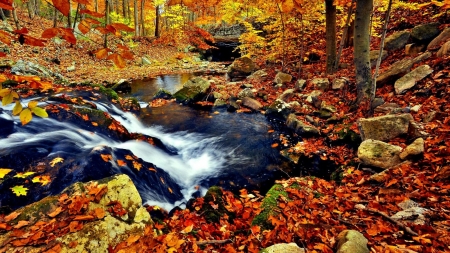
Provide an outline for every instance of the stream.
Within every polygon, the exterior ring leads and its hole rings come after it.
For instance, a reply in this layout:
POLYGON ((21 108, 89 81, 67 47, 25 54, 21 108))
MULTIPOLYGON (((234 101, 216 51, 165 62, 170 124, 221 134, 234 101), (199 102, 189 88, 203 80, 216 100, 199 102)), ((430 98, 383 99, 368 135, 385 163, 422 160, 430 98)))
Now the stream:
POLYGON ((138 115, 128 112, 124 112, 106 100, 90 100, 100 110, 106 112, 119 122, 128 132, 158 138, 162 144, 155 146, 143 141, 123 140, 99 131, 88 124, 78 124, 65 120, 59 120, 54 117, 44 118, 34 117, 29 124, 22 126, 18 117, 11 116, 13 105, 4 106, 0 112, 0 168, 9 168, 17 172, 35 172, 27 178, 14 177, 12 173, 0 182, 0 207, 8 207, 14 209, 38 200, 46 196, 60 193, 64 188, 78 181, 96 180, 119 173, 125 173, 133 180, 144 202, 150 205, 157 205, 169 210, 176 206, 183 206, 190 198, 204 195, 210 186, 219 185, 226 189, 237 190, 244 187, 248 189, 268 189, 276 179, 286 174, 278 169, 283 162, 278 150, 270 147, 279 137, 278 129, 273 129, 277 122, 270 123, 264 115, 257 113, 250 114, 230 113, 225 109, 202 110, 180 105, 174 102, 160 107, 152 108, 146 106, 160 87, 172 92, 177 90, 193 75, 184 74, 161 77, 133 83, 131 93, 122 95, 137 97, 142 108, 138 115), (29 181, 36 175, 50 175, 53 181, 47 185, 33 184, 29 181), (10 188, 21 183, 30 189, 27 196, 14 196, 10 188), (142 167, 138 170, 126 159, 127 155, 133 156, 142 167), (102 161, 102 155, 111 155, 111 161, 102 161), (62 162, 54 164, 54 158, 63 158, 62 162), (118 164, 118 160, 129 162, 126 166, 118 164))

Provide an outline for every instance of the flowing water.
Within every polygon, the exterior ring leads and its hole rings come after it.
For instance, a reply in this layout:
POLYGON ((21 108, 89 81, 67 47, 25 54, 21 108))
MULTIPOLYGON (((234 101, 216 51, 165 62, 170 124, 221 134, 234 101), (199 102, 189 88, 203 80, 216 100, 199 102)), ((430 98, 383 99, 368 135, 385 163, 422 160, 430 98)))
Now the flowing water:
MULTIPOLYGON (((183 82, 189 80, 190 75, 161 77, 133 84, 131 95, 139 99, 143 108, 138 116, 128 112, 123 112, 108 102, 92 101, 101 110, 107 112, 118 121, 130 132, 158 138, 166 148, 157 147, 142 141, 130 140, 120 140, 83 126, 50 118, 43 119, 36 117, 27 126, 22 126, 18 118, 11 116, 12 105, 4 107, 0 114, 0 168, 11 168, 17 171, 39 171, 39 164, 48 163, 57 156, 66 159, 52 175, 53 181, 40 196, 55 194, 73 182, 97 179, 118 173, 128 174, 136 185, 144 201, 149 204, 154 204, 170 209, 185 202, 193 196, 204 194, 207 188, 213 185, 219 185, 229 189, 270 187, 280 163, 279 151, 269 146, 278 138, 277 131, 268 131, 272 128, 264 115, 229 113, 225 109, 210 111, 198 110, 175 103, 169 103, 165 106, 154 108, 146 107, 147 103, 160 87, 173 92, 180 88, 183 82), (138 172, 128 166, 120 166, 113 160, 107 163, 102 162, 98 157, 101 152, 109 152, 116 160, 128 152, 142 159, 142 163, 149 168, 153 165, 165 173, 159 174, 142 170, 138 172)), ((11 194, 9 189, 0 184, 0 193, 11 194)), ((14 198, 5 198, 0 205, 9 205, 14 198)), ((34 200, 31 193, 28 197, 35 201, 38 197, 34 200)))

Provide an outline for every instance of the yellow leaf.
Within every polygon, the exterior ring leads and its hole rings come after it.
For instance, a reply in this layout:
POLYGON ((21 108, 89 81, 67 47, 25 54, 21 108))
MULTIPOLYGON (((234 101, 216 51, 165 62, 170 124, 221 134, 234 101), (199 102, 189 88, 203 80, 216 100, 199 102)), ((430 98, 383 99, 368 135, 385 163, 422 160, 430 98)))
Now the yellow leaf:
POLYGON ((22 125, 25 125, 31 121, 32 117, 32 113, 31 113, 30 109, 27 108, 27 109, 22 110, 21 114, 20 112, 20 118, 22 125))
POLYGON ((37 176, 32 179, 32 182, 35 183, 41 183, 42 186, 44 186, 50 183, 51 181, 50 176, 46 175, 42 176, 37 176))
POLYGON ((30 101, 28 104, 28 108, 32 109, 33 108, 37 106, 38 102, 39 101, 30 101))
POLYGON ((3 179, 5 175, 7 175, 10 171, 11 173, 12 169, 4 168, 0 168, 0 179, 3 179))
POLYGON ((47 118, 48 116, 48 115, 45 109, 38 107, 34 107, 33 109, 32 107, 32 112, 37 116, 44 118, 47 118))
POLYGON ((9 92, 5 95, 3 96, 2 103, 3 106, 7 105, 13 102, 13 94, 11 93, 14 93, 8 90, 9 92))
POLYGON ((16 104, 13 109, 13 115, 17 115, 23 110, 22 103, 21 105, 20 101, 16 101, 16 104))
POLYGON ((53 167, 58 163, 61 163, 65 160, 64 159, 60 157, 58 157, 54 158, 50 163, 50 166, 53 167))
POLYGON ((286 13, 290 13, 294 8, 294 0, 286 0, 282 2, 281 6, 282 12, 286 13))
POLYGON ((181 231, 181 233, 190 233, 191 232, 193 228, 193 224, 190 225, 186 227, 186 228, 181 231))
POLYGON ((35 172, 28 172, 22 173, 20 172, 18 173, 13 177, 18 178, 25 178, 31 175, 35 174, 35 172))
POLYGON ((133 167, 139 171, 140 171, 140 170, 142 166, 143 165, 133 160, 133 167))
POLYGON ((27 194, 28 188, 26 188, 21 185, 17 186, 15 186, 11 188, 10 188, 16 196, 22 196, 20 195, 26 196, 27 194))
POLYGON ((3 97, 10 93, 10 90, 8 89, 0 89, 0 97, 3 97))

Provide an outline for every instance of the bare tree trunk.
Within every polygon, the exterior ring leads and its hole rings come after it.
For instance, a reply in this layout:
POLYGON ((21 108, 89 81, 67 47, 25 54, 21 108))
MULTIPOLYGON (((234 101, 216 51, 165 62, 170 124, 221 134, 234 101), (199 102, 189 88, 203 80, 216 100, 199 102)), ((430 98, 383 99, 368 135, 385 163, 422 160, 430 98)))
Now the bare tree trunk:
POLYGON ((370 23, 373 6, 373 0, 357 0, 355 20, 354 43, 354 58, 356 78, 357 96, 357 104, 361 104, 365 102, 370 102, 370 99, 374 90, 373 87, 369 54, 370 50, 370 23))
POLYGON ((14 1, 12 5, 13 9, 12 11, 13 19, 14 20, 17 30, 21 29, 20 28, 20 26, 19 21, 17 15, 16 8, 14 3, 14 1))
POLYGON ((128 17, 128 12, 127 10, 128 2, 127 0, 123 0, 122 3, 122 10, 123 16, 126 20, 128 17))
POLYGON ((335 68, 334 68, 336 61, 336 5, 334 5, 334 0, 325 0, 326 12, 326 70, 327 74, 331 74, 335 72, 335 68))
POLYGON ((34 0, 34 2, 35 10, 34 8, 35 14, 36 16, 40 16, 40 10, 41 4, 40 0, 34 0))
POLYGON ((160 23, 161 19, 160 14, 160 7, 158 4, 155 9, 156 9, 156 13, 155 28, 155 37, 158 38, 160 37, 160 23))
POLYGON ((115 0, 115 6, 114 13, 115 11, 118 15, 119 11, 119 0, 115 0))
POLYGON ((276 3, 280 16, 281 21, 282 25, 282 44, 281 42, 282 50, 282 71, 285 71, 285 58, 286 54, 285 43, 285 25, 282 11, 280 5, 277 3, 276 3))
POLYGON ((34 17, 34 7, 33 9, 34 2, 29 0, 29 1, 26 2, 27 9, 28 11, 28 15, 30 19, 33 19, 34 17))
POLYGON ((67 17, 67 22, 68 20, 67 27, 69 28, 73 27, 72 26, 71 11, 72 12, 71 0, 68 0, 69 4, 69 15, 67 17))
POLYGON ((53 27, 56 28, 57 26, 58 12, 58 10, 54 7, 53 6, 54 10, 53 23, 53 27))
POLYGON ((0 8, 0 16, 3 21, 6 21, 7 19, 7 18, 3 10, 3 9, 0 8))
POLYGON ((147 35, 145 33, 145 10, 144 12, 145 8, 145 0, 141 0, 141 13, 140 17, 141 21, 141 35, 143 36, 147 35))
POLYGON ((94 8, 95 12, 98 12, 99 10, 98 0, 95 0, 95 3, 94 8))
POLYGON ((80 5, 78 2, 77 7, 74 18, 73 27, 71 28, 75 29, 77 21, 78 15, 80 9, 80 5))
MULTIPOLYGON (((105 27, 110 23, 110 19, 109 15, 110 9, 109 1, 112 1, 110 0, 105 0, 105 27)), ((104 48, 107 48, 107 41, 108 33, 106 33, 104 39, 104 48)))
POLYGON ((382 35, 380 44, 379 55, 377 59, 375 71, 373 77, 372 84, 373 82, 373 89, 372 96, 370 101, 372 102, 373 101, 375 97, 376 85, 376 80, 378 76, 379 69, 381 62, 382 55, 384 47, 385 40, 387 29, 388 23, 390 18, 390 14, 392 5, 392 0, 389 0, 388 9, 386 10, 385 19, 385 23, 384 23, 382 35))
POLYGON ((339 66, 340 59, 343 49, 350 27, 350 21, 353 11, 353 5, 355 1, 356 0, 352 0, 352 2, 349 8, 348 12, 345 26, 343 32, 336 60, 335 65, 335 70, 337 70, 339 66))
POLYGON ((139 23, 138 8, 139 8, 137 2, 137 0, 134 0, 134 18, 135 32, 135 36, 139 36, 139 23))

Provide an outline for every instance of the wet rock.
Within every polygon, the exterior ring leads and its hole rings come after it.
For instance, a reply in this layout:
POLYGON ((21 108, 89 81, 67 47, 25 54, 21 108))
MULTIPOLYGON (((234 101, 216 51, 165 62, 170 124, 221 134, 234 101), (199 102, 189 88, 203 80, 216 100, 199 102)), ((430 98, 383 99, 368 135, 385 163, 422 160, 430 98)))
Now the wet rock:
POLYGON ((443 57, 447 55, 450 55, 450 41, 449 41, 445 43, 439 50, 436 55, 438 56, 436 57, 443 57))
POLYGON ((256 111, 260 110, 263 106, 262 105, 260 102, 252 98, 248 97, 244 97, 242 100, 242 105, 256 111))
POLYGON ((226 101, 221 99, 217 99, 214 101, 214 105, 212 106, 217 107, 223 107, 227 105, 226 101))
POLYGON ((232 79, 239 77, 246 77, 256 70, 256 66, 254 62, 248 57, 242 57, 235 60, 234 61, 229 67, 227 72, 228 76, 232 79))
POLYGON ((168 91, 162 88, 161 87, 153 97, 153 99, 170 99, 172 98, 172 94, 168 91))
POLYGON ((426 212, 430 210, 423 208, 419 206, 419 204, 413 201, 408 199, 398 204, 399 207, 403 209, 400 211, 391 216, 390 218, 397 221, 407 221, 408 223, 412 222, 416 225, 425 225, 426 221, 424 214, 426 212))
POLYGON ((291 129, 295 131, 297 134, 302 135, 319 135, 320 133, 320 131, 316 128, 313 126, 308 125, 300 120, 299 121, 295 115, 296 114, 289 114, 289 115, 286 122, 286 126, 291 129))
POLYGON ((316 99, 321 95, 322 95, 323 92, 318 90, 314 90, 316 91, 313 91, 309 94, 307 96, 306 101, 310 103, 314 103, 312 102, 316 99))
POLYGON ((415 27, 411 30, 411 37, 416 41, 424 43, 429 41, 431 40, 440 34, 440 32, 439 28, 440 24, 435 22, 434 23, 422 24, 415 27))
POLYGON ((380 97, 375 97, 377 98, 374 98, 373 102, 372 100, 371 108, 377 110, 375 109, 383 105, 384 103, 385 105, 385 103, 384 99, 380 97))
POLYGON ((237 96, 240 100, 241 99, 245 97, 247 97, 254 98, 255 96, 255 92, 250 88, 246 88, 242 90, 237 94, 237 96))
POLYGON ((335 112, 338 110, 333 106, 328 104, 324 101, 323 100, 320 106, 321 110, 323 110, 334 113, 335 112))
POLYGON ((275 77, 274 79, 274 83, 279 84, 284 84, 292 81, 292 76, 289 74, 284 73, 282 72, 278 72, 275 77))
POLYGON ((209 81, 200 77, 197 77, 190 80, 183 85, 183 88, 176 92, 172 97, 176 98, 177 102, 186 103, 184 104, 192 103, 198 101, 199 101, 204 98, 203 97, 207 95, 207 91, 209 90, 211 85, 209 81))
POLYGON ((398 146, 389 144, 381 141, 369 139, 362 142, 358 149, 357 153, 358 157, 364 164, 381 168, 387 169, 402 162, 399 156, 402 150, 402 148, 398 146))
POLYGON ((275 117, 286 119, 291 112, 291 108, 288 104, 281 100, 280 99, 276 99, 267 109, 266 111, 266 115, 270 116, 275 117))
POLYGON ((337 78, 333 80, 332 85, 332 89, 334 90, 338 90, 343 89, 348 82, 348 79, 346 78, 337 78))
POLYGON ((447 27, 435 38, 428 44, 427 49, 428 50, 432 50, 438 48, 441 44, 445 43, 449 38, 450 40, 450 27, 447 27))
POLYGON ((27 62, 22 60, 18 60, 15 65, 13 65, 11 69, 11 73, 18 75, 29 75, 42 77, 47 78, 54 78, 58 80, 64 80, 64 78, 61 74, 53 72, 45 67, 38 64, 31 62, 27 62))
POLYGON ((240 109, 240 105, 237 101, 237 98, 230 98, 229 101, 229 105, 227 109, 228 111, 233 112, 239 109, 240 109))
POLYGON ((388 115, 370 118, 358 120, 358 124, 360 131, 362 140, 372 139, 376 140, 387 141, 403 134, 407 134, 410 122, 414 120, 411 114, 402 114, 400 115, 388 115))
POLYGON ((324 91, 330 88, 330 83, 328 79, 329 78, 315 78, 310 81, 313 86, 318 89, 324 91))
POLYGON ((406 147, 404 151, 400 154, 400 158, 403 159, 405 159, 410 156, 414 156, 422 154, 424 151, 424 142, 423 138, 418 138, 412 143, 406 147))
POLYGON ((302 79, 300 79, 296 81, 295 85, 295 89, 299 91, 303 90, 306 84, 306 80, 302 79))
POLYGON ((402 74, 408 72, 413 65, 422 61, 428 58, 432 55, 431 52, 426 52, 412 59, 410 58, 406 58, 397 62, 393 64, 385 71, 380 74, 377 78, 377 83, 380 84, 386 83, 386 82, 395 78, 402 74))
POLYGON ((261 253, 306 253, 306 251, 304 248, 300 248, 296 243, 279 243, 266 248, 261 251, 261 253))
POLYGON ((405 75, 396 81, 394 85, 396 93, 400 94, 409 89, 415 86, 416 83, 424 78, 433 72, 433 69, 428 65, 421 65, 409 73, 405 75))
POLYGON ((131 92, 131 82, 125 79, 120 79, 116 84, 111 87, 114 91, 119 92, 126 93, 131 92))
POLYGON ((288 102, 294 95, 294 89, 288 89, 286 90, 280 95, 278 99, 285 101, 283 102, 288 102))
POLYGON ((385 38, 385 44, 384 48, 387 50, 397 50, 403 48, 405 46, 411 35, 411 33, 407 31, 398 31, 400 32, 396 32, 389 36, 385 38))
POLYGON ((409 44, 408 43, 405 47, 405 54, 409 56, 414 56, 425 50, 425 45, 421 44, 413 43, 409 44))
POLYGON ((299 160, 301 156, 300 154, 292 152, 290 148, 286 149, 285 149, 281 151, 280 150, 280 154, 289 161, 295 164, 298 164, 299 160))
MULTIPOLYGON (((371 65, 372 68, 376 66, 376 63, 378 59, 379 55, 379 50, 371 50, 369 56, 370 61, 371 65)), ((387 50, 383 50, 381 58, 381 61, 385 60, 388 56, 388 52, 387 50)))
POLYGON ((369 250, 367 246, 368 241, 360 232, 353 230, 344 230, 338 235, 336 239, 337 241, 337 249, 336 253, 369 253, 369 250))

